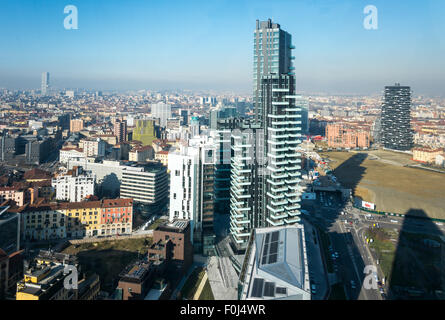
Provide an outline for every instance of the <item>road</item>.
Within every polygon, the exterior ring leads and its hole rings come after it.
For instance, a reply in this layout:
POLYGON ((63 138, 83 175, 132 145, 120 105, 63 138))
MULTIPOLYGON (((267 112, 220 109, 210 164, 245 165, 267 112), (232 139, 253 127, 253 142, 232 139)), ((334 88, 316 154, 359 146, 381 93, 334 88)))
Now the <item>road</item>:
POLYGON ((317 196, 317 201, 313 205, 312 212, 310 219, 312 223, 317 225, 328 234, 332 247, 332 252, 338 252, 338 258, 333 258, 334 266, 334 270, 340 280, 343 284, 347 299, 354 300, 381 300, 382 298, 379 291, 374 289, 364 289, 362 285, 365 274, 363 272, 366 265, 375 265, 362 241, 358 237, 354 235, 356 225, 360 220, 356 215, 348 213, 348 207, 344 207, 341 200, 334 197, 329 200, 330 204, 322 201, 317 196), (346 218, 348 222, 348 226, 346 228, 344 221, 346 218), (344 215, 340 214, 343 210, 346 214, 344 215))

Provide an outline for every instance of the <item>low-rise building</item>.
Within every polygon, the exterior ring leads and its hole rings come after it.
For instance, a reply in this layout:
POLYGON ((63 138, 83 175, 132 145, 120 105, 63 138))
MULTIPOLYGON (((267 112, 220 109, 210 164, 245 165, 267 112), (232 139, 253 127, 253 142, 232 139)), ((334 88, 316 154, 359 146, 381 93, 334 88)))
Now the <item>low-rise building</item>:
POLYGON ((154 151, 152 146, 137 146, 132 149, 129 153, 129 161, 141 162, 154 159, 154 151))
POLYGON ((175 221, 162 224, 155 230, 153 232, 153 244, 148 250, 148 260, 153 262, 161 260, 166 261, 175 266, 179 272, 185 273, 193 263, 193 245, 191 241, 191 228, 190 221, 186 220, 175 220, 175 221))
POLYGON ((115 300, 141 300, 145 297, 149 290, 154 280, 156 269, 152 263, 147 263, 140 261, 129 265, 123 270, 119 276, 120 278, 115 294, 115 300))
POLYGON ((41 250, 25 272, 23 279, 17 283, 16 300, 92 300, 96 298, 99 292, 100 284, 98 276, 94 274, 87 278, 81 272, 81 267, 76 256, 48 251, 41 250), (72 287, 67 287, 65 282, 67 277, 72 277, 77 278, 77 283, 71 283, 72 287))
POLYGON ((329 147, 334 148, 369 148, 371 141, 371 136, 369 128, 365 128, 357 126, 350 126, 343 124, 335 123, 331 123, 326 126, 326 137, 329 147))
POLYGON ((0 187, 0 203, 1 203, 8 200, 16 201, 15 202, 18 206, 22 206, 24 205, 25 197, 25 192, 24 190, 20 190, 16 188, 12 187, 0 187))
POLYGON ((84 151, 82 148, 72 147, 64 147, 66 148, 62 148, 59 152, 59 162, 63 164, 67 164, 70 160, 74 160, 85 159, 84 151))
POLYGON ((161 150, 155 154, 155 160, 157 160, 161 162, 164 166, 168 166, 168 158, 169 152, 167 151, 161 150))
POLYGON ((275 227, 254 229, 251 234, 245 256, 239 279, 239 290, 238 295, 240 300, 272 300, 276 299, 299 300, 311 300, 311 292, 305 241, 304 228, 302 225, 293 225, 291 226, 275 227))
POLYGON ((38 203, 21 207, 13 207, 7 210, 11 212, 20 213, 22 222, 22 236, 24 240, 43 240, 65 238, 79 238, 102 235, 131 234, 132 230, 133 210, 133 199, 106 199, 99 201, 71 202, 71 203, 38 203))
POLYGON ((439 149, 419 148, 414 148, 413 151, 413 160, 416 161, 424 163, 429 163, 431 164, 436 162, 436 157, 442 155, 443 155, 444 151, 443 149, 439 149))

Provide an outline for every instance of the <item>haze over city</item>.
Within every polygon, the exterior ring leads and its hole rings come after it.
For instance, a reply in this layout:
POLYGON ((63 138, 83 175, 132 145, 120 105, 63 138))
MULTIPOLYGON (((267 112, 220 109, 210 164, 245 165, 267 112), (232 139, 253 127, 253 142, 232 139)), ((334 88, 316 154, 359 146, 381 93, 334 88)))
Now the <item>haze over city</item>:
POLYGON ((76 1, 69 3, 58 1, 21 1, 2 1, 0 16, 0 34, 4 45, 0 53, 0 86, 9 89, 30 89, 39 87, 41 71, 51 72, 53 88, 79 88, 128 90, 151 89, 232 90, 239 93, 250 93, 252 89, 252 20, 271 18, 285 26, 293 37, 298 92, 338 94, 380 94, 384 85, 399 82, 413 87, 416 94, 440 96, 445 83, 445 63, 442 53, 445 47, 442 31, 445 23, 440 14, 445 6, 443 1, 372 1, 379 11, 378 30, 363 29, 364 8, 368 1, 275 1, 272 6, 269 1, 127 1, 125 7, 116 1, 76 1), (64 30, 63 23, 65 16, 62 9, 69 4, 77 5, 79 24, 78 30, 64 30))

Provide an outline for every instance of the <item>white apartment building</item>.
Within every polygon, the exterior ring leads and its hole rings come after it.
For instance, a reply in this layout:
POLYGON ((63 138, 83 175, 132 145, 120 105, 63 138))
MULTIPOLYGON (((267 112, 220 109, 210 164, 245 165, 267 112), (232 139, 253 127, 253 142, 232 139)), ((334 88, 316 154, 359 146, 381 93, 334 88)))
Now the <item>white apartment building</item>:
POLYGON ((105 156, 106 146, 106 142, 100 139, 101 138, 97 138, 95 139, 87 139, 81 140, 81 142, 83 149, 84 155, 87 157, 98 157, 105 156))
POLYGON ((140 167, 129 167, 122 172, 122 181, 120 189, 120 198, 132 198, 135 202, 152 205, 157 204, 165 204, 168 197, 168 179, 167 168, 159 163, 150 163, 140 167))
POLYGON ((52 186, 56 192, 56 200, 63 200, 71 202, 80 202, 84 200, 87 196, 94 195, 95 183, 95 176, 92 172, 88 171, 83 171, 81 167, 76 167, 72 170, 68 170, 67 173, 58 176, 52 179, 52 186))
POLYGON ((168 153, 168 168, 170 172, 170 204, 169 219, 172 221, 176 219, 186 219, 191 221, 193 242, 198 251, 203 250, 211 250, 213 231, 213 205, 214 199, 213 182, 216 153, 215 145, 213 139, 207 136, 199 136, 188 141, 188 145, 179 147, 180 149, 168 153))
POLYGON ((84 154, 83 149, 79 148, 69 147, 65 148, 62 148, 59 152, 59 162, 65 164, 72 160, 78 160, 85 159, 85 155, 84 154))

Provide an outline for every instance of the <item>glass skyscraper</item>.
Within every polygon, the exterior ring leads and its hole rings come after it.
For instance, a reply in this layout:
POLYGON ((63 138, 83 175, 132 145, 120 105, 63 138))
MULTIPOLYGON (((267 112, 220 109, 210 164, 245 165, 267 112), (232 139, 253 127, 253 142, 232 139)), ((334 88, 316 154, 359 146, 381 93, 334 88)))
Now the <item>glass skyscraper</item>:
POLYGON ((301 101, 301 97, 296 95, 295 77, 293 72, 291 50, 294 48, 291 43, 291 36, 270 20, 262 22, 257 21, 254 40, 254 118, 250 122, 246 120, 232 134, 231 183, 230 232, 235 249, 240 252, 246 249, 251 231, 255 228, 286 225, 299 222, 301 192, 299 188, 301 169, 301 159, 298 147, 301 142, 301 101))
POLYGON ((47 90, 49 87, 50 76, 48 72, 44 72, 42 73, 41 90, 41 94, 42 96, 46 96, 47 94, 47 90))
POLYGON ((266 21, 256 21, 256 29, 254 33, 254 48, 253 71, 253 90, 255 122, 261 122, 264 120, 263 115, 263 109, 261 105, 261 80, 263 75, 274 74, 293 74, 294 67, 292 65, 293 56, 291 50, 295 48, 291 43, 292 39, 290 34, 280 28, 280 24, 273 23, 270 19, 266 21))

